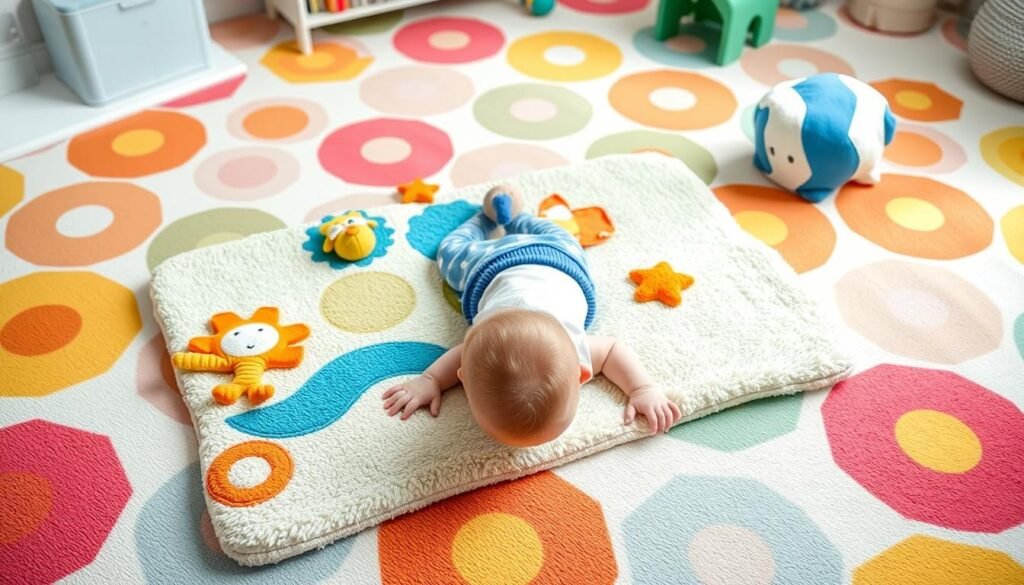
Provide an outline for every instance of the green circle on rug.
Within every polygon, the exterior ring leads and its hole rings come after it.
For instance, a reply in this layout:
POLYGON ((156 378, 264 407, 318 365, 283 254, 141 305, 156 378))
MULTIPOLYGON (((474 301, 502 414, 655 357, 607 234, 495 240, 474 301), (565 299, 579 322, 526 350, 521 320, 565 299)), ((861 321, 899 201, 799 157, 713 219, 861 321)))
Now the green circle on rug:
POLYGON ((541 84, 523 83, 496 88, 482 95, 474 104, 474 115, 479 123, 490 131, 505 137, 533 140, 544 140, 564 137, 585 128, 592 115, 592 106, 588 100, 569 90, 561 87, 541 84))
POLYGON ((795 429, 799 416, 803 397, 802 393, 758 399, 677 426, 669 431, 668 435, 674 438, 726 452, 736 452, 791 432, 795 429))
POLYGON ((284 228, 285 224, 279 219, 265 212, 253 209, 235 208, 220 208, 206 211, 181 218, 168 225, 154 238, 147 251, 147 264, 150 271, 154 270, 164 260, 180 253, 241 238, 249 235, 284 228))
POLYGON ((588 148, 585 158, 590 159, 607 155, 646 152, 655 152, 676 158, 688 166, 705 184, 710 184, 717 174, 718 168, 714 158, 709 151, 692 141, 680 135, 646 130, 637 130, 612 134, 599 139, 588 148))
POLYGON ((380 33, 388 31, 401 21, 404 14, 404 10, 396 10, 398 11, 388 12, 356 19, 323 27, 323 30, 331 34, 344 35, 359 35, 380 33))
POLYGON ((397 275, 381 272, 361 272, 340 279, 329 285, 323 294, 320 303, 321 311, 325 319, 339 329, 354 333, 372 333, 387 330, 405 321, 415 308, 416 298, 413 287, 405 280, 397 275))

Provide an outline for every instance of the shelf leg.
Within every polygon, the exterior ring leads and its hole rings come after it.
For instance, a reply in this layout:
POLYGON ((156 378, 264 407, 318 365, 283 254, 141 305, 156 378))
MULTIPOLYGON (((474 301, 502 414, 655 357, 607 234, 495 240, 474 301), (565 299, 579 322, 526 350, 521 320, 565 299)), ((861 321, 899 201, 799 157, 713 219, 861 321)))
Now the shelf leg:
POLYGON ((312 44, 311 31, 307 28, 302 28, 297 24, 295 27, 295 33, 299 48, 302 53, 306 55, 312 54, 313 50, 312 44))

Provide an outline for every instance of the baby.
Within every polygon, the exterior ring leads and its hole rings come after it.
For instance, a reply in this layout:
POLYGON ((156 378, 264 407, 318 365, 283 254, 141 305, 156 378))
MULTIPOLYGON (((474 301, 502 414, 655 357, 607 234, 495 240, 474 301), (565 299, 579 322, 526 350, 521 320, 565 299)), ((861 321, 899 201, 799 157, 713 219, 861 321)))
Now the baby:
POLYGON ((383 393, 384 407, 390 417, 401 412, 404 421, 419 407, 428 407, 431 415, 438 416, 442 392, 462 382, 473 417, 484 431, 498 442, 517 447, 535 446, 557 439, 574 419, 581 385, 602 373, 628 396, 624 422, 631 425, 637 413, 645 417, 652 433, 666 431, 681 418, 681 411, 653 382, 634 351, 612 337, 586 335, 595 313, 594 288, 583 249, 572 235, 559 226, 526 213, 514 214, 521 197, 509 186, 492 188, 485 199, 484 211, 467 221, 444 239, 439 247, 438 266, 447 283, 461 293, 462 309, 471 326, 462 343, 447 351, 420 376, 383 393), (497 239, 487 239, 501 225, 506 235, 497 239))

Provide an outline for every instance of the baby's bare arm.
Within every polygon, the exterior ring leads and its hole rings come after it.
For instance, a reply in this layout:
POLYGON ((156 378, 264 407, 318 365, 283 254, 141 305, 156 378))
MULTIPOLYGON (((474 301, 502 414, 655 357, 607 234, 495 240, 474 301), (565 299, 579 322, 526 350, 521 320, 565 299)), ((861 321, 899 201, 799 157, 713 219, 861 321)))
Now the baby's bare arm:
POLYGON ((422 406, 428 406, 432 416, 438 416, 441 400, 441 393, 458 383, 458 370, 461 364, 462 343, 450 349, 439 358, 419 376, 407 382, 391 387, 382 395, 384 408, 390 417, 402 411, 402 420, 407 419, 414 411, 422 406))
POLYGON ((628 396, 637 390, 653 386, 654 382, 636 354, 629 346, 613 337, 607 336, 589 336, 591 356, 595 376, 601 372, 628 396))
POLYGON ((621 389, 628 399, 624 420, 625 424, 631 424, 638 413, 644 416, 647 420, 652 432, 665 432, 681 418, 681 411, 678 406, 667 398, 662 390, 658 388, 637 355, 629 346, 613 337, 601 336, 589 336, 594 376, 602 372, 607 378, 621 389))

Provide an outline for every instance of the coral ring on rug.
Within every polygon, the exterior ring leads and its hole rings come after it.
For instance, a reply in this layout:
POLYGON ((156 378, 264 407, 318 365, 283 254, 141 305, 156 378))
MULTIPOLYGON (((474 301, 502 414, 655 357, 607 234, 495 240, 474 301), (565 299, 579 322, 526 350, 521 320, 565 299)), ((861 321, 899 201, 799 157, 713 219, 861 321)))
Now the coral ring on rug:
POLYGON ((216 457, 211 464, 207 473, 206 484, 207 492, 214 500, 228 506, 237 507, 244 507, 257 505, 275 497, 288 485, 293 473, 293 462, 287 450, 277 444, 266 441, 249 441, 231 447, 216 457), (231 481, 230 472, 233 466, 240 461, 251 457, 256 457, 264 460, 270 468, 267 478, 260 483, 250 487, 238 487, 231 481))

